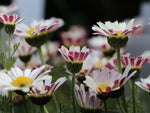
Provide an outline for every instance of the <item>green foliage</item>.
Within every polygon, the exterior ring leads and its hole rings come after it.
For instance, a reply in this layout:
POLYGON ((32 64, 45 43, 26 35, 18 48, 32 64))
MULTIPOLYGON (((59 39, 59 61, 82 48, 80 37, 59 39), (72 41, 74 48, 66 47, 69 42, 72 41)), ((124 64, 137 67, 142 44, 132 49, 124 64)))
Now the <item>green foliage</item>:
POLYGON ((11 111, 11 107, 12 109, 13 102, 9 97, 3 96, 0 95, 0 111, 4 113, 10 113, 11 111))
POLYGON ((14 54, 18 48, 20 44, 20 43, 17 44, 13 46, 13 51, 10 57, 11 58, 7 58, 6 54, 3 52, 1 54, 1 59, 0 63, 4 66, 5 69, 9 70, 10 69, 13 64, 14 66, 15 61, 16 61, 15 57, 13 57, 14 54), (8 59, 9 59, 9 60, 8 61, 8 59))

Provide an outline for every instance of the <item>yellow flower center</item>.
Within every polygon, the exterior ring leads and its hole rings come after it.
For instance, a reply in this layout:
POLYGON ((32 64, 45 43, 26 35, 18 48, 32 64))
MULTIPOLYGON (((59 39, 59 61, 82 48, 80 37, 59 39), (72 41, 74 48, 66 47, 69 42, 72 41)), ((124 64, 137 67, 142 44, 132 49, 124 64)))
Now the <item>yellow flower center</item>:
POLYGON ((32 84, 33 81, 30 79, 24 76, 21 76, 17 77, 12 83, 11 81, 11 85, 21 88, 26 87, 32 84))
POLYGON ((105 64, 101 62, 98 62, 97 61, 96 66, 104 66, 105 64))
POLYGON ((107 86, 108 87, 110 86, 107 84, 100 84, 102 85, 98 85, 96 89, 97 92, 99 92, 99 87, 102 91, 103 92, 104 92, 107 86))
POLYGON ((139 70, 143 67, 139 66, 133 66, 135 67, 130 66, 131 69, 135 70, 139 70))
POLYGON ((120 34, 122 33, 122 30, 118 31, 115 31, 115 33, 120 34))
POLYGON ((33 31, 36 29, 34 28, 30 28, 26 33, 31 36, 33 31))
POLYGON ((82 69, 81 68, 80 73, 84 72, 84 69, 82 69))
POLYGON ((35 66, 37 65, 37 64, 33 62, 29 62, 28 61, 27 66, 32 66, 30 67, 35 66))

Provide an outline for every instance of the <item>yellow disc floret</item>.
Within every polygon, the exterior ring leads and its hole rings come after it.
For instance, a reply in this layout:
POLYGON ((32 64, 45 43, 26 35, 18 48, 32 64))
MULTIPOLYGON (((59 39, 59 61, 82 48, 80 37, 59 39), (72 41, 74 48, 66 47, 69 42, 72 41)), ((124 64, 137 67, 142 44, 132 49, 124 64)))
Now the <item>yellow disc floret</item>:
POLYGON ((120 34, 122 33, 122 30, 118 31, 115 31, 115 33, 120 34))
POLYGON ((98 62, 97 61, 96 66, 104 66, 105 64, 101 62, 98 62))
POLYGON ((31 36, 33 31, 36 29, 34 28, 30 28, 26 33, 31 36))
POLYGON ((100 84, 102 85, 98 85, 96 88, 96 91, 99 92, 99 87, 102 91, 103 92, 104 92, 107 86, 108 87, 110 86, 107 84, 100 84))
POLYGON ((31 79, 24 76, 21 76, 17 77, 12 83, 11 81, 11 85, 21 88, 26 87, 32 84, 33 81, 31 79))
POLYGON ((84 72, 84 69, 82 69, 81 68, 80 73, 84 72))

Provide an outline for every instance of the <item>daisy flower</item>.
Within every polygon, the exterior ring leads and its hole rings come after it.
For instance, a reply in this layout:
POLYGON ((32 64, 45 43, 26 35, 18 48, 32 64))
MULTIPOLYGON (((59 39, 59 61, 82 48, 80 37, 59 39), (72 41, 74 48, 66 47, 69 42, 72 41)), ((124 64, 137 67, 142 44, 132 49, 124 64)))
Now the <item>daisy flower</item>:
POLYGON ((101 36, 95 36, 97 37, 92 37, 92 38, 88 40, 88 44, 91 49, 93 49, 97 50, 102 51, 104 56, 108 57, 112 57, 115 52, 115 49, 110 46, 107 42, 107 39, 101 36))
POLYGON ((1 77, 0 78, 0 87, 5 90, 21 91, 25 93, 29 92, 31 87, 37 83, 38 82, 46 79, 49 78, 49 75, 44 75, 51 71, 52 70, 48 70, 43 72, 43 71, 45 67, 46 66, 41 66, 41 67, 34 69, 27 68, 27 69, 22 70, 21 68, 17 67, 12 67, 11 70, 6 72, 7 73, 1 72, 0 73, 1 77))
POLYGON ((64 25, 64 23, 63 19, 59 18, 52 17, 49 19, 40 21, 39 24, 42 26, 48 26, 46 27, 47 31, 46 32, 50 33, 58 29, 64 25))
POLYGON ((42 26, 38 24, 38 26, 36 23, 32 22, 30 26, 26 25, 22 23, 17 25, 16 27, 15 34, 21 37, 25 37, 24 38, 27 42, 27 43, 31 45, 31 46, 38 47, 44 44, 47 40, 45 33, 46 29, 46 26, 42 26))
POLYGON ((13 45, 15 45, 19 44, 19 46, 17 50, 16 51, 17 56, 25 63, 27 63, 30 59, 34 51, 35 53, 36 49, 36 48, 29 45, 25 40, 21 40, 20 38, 17 38, 12 41, 13 43, 13 45))
POLYGON ((140 81, 136 82, 134 83, 142 89, 148 92, 149 94, 150 90, 150 74, 148 77, 144 79, 142 78, 141 77, 140 81))
POLYGON ((123 47, 127 44, 128 38, 132 33, 141 27, 142 26, 138 25, 133 26, 133 24, 135 20, 136 19, 131 19, 128 23, 122 22, 122 23, 117 21, 113 22, 108 21, 104 24, 101 22, 97 22, 98 26, 96 25, 95 24, 92 28, 92 30, 96 32, 93 34, 98 34, 98 35, 107 37, 108 41, 108 43, 109 43, 111 47, 115 48, 119 48, 123 47))
POLYGON ((86 110, 86 112, 90 111, 95 113, 97 111, 98 113, 98 111, 100 112, 103 105, 103 102, 98 98, 97 98, 96 94, 91 91, 88 91, 86 92, 83 84, 79 85, 81 86, 75 85, 75 94, 78 104, 80 105, 80 109, 81 113, 85 113, 86 110))
POLYGON ((135 57, 137 58, 133 57, 130 57, 130 55, 126 56, 121 56, 121 62, 123 67, 125 67, 129 65, 131 69, 131 72, 135 70, 137 71, 136 76, 135 76, 131 79, 137 79, 139 77, 141 68, 145 65, 144 64, 148 61, 148 58, 144 58, 140 56, 135 57))
POLYGON ((47 43, 49 44, 44 44, 42 47, 42 52, 44 56, 50 56, 50 58, 55 58, 57 55, 57 51, 58 53, 57 49, 59 48, 59 43, 54 41, 48 41, 47 43))
POLYGON ((9 34, 9 35, 14 33, 15 29, 15 25, 22 21, 24 18, 18 17, 18 15, 17 14, 9 15, 5 14, 1 14, 0 17, 0 22, 4 23, 4 28, 6 33, 9 34))
POLYGON ((13 3, 8 6, 2 6, 1 4, 0 9, 0 14, 7 14, 12 12, 18 9, 18 7, 16 6, 17 5, 13 3))
POLYGON ((112 91, 118 90, 121 87, 117 84, 119 84, 119 82, 121 74, 114 70, 110 70, 106 68, 107 69, 103 69, 102 71, 97 70, 93 71, 93 78, 89 76, 86 76, 86 80, 83 82, 96 93, 100 99, 104 100, 108 98, 108 94, 112 91))
POLYGON ((87 38, 87 32, 84 27, 80 26, 79 26, 75 25, 77 26, 73 26, 69 29, 70 30, 66 32, 62 32, 60 35, 61 39, 63 43, 63 45, 67 46, 65 47, 70 47, 72 45, 77 46, 81 46, 85 45, 87 38))
POLYGON ((150 51, 148 50, 147 50, 143 52, 141 56, 144 58, 148 58, 148 63, 150 63, 150 51))
POLYGON ((67 67, 69 71, 73 73, 77 73, 81 70, 83 62, 87 57, 90 53, 91 51, 84 46, 80 51, 80 46, 70 46, 69 50, 63 46, 60 46, 62 47, 58 49, 58 50, 66 61, 67 63, 67 67))
POLYGON ((87 75, 92 73, 92 72, 95 68, 95 64, 97 60, 95 57, 97 57, 91 54, 89 54, 86 59, 83 63, 83 64, 82 68, 79 73, 76 73, 77 78, 78 82, 83 83, 83 80, 85 80, 85 76, 87 76, 87 75))
POLYGON ((137 25, 133 26, 133 24, 135 20, 136 19, 132 19, 127 23, 129 24, 122 22, 122 23, 117 21, 113 22, 108 21, 104 24, 101 22, 97 22, 98 26, 94 25, 92 28, 93 31, 94 29, 95 33, 93 34, 97 34, 99 35, 108 37, 109 36, 128 36, 135 31, 141 27, 141 25, 137 25))
POLYGON ((41 105, 45 105, 48 101, 49 103, 50 99, 51 95, 55 92, 57 88, 61 86, 67 79, 64 77, 57 79, 57 81, 53 83, 51 83, 52 79, 51 75, 49 78, 44 81, 44 84, 43 81, 38 82, 38 84, 36 86, 32 87, 32 88, 28 94, 29 97, 34 104, 41 105))
POLYGON ((24 24, 20 24, 16 26, 15 34, 19 36, 24 37, 27 42, 31 45, 37 47, 41 46, 42 45, 47 41, 47 37, 48 33, 49 33, 56 30, 63 25, 63 24, 62 20, 54 18, 51 18, 53 19, 37 22, 39 21, 34 20, 31 24, 32 25, 28 26, 24 24))

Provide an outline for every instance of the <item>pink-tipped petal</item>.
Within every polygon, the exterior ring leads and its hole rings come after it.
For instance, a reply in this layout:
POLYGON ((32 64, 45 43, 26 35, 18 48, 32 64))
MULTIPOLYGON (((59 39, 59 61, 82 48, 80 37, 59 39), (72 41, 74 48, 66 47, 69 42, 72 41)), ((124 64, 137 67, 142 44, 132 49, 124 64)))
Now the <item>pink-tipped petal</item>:
POLYGON ((9 18, 9 22, 13 22, 14 17, 12 16, 14 15, 10 15, 9 18))
POLYGON ((8 18, 6 14, 3 14, 3 17, 6 23, 8 20, 8 18))
POLYGON ((111 91, 111 87, 106 87, 105 90, 106 93, 109 93, 111 91))
POLYGON ((133 56, 130 60, 131 64, 131 66, 134 66, 135 60, 135 58, 133 56))
POLYGON ((149 59, 147 58, 145 59, 144 60, 141 64, 142 68, 143 66, 149 59))
POLYGON ((0 16, 0 22, 2 22, 3 24, 4 21, 0 16))

